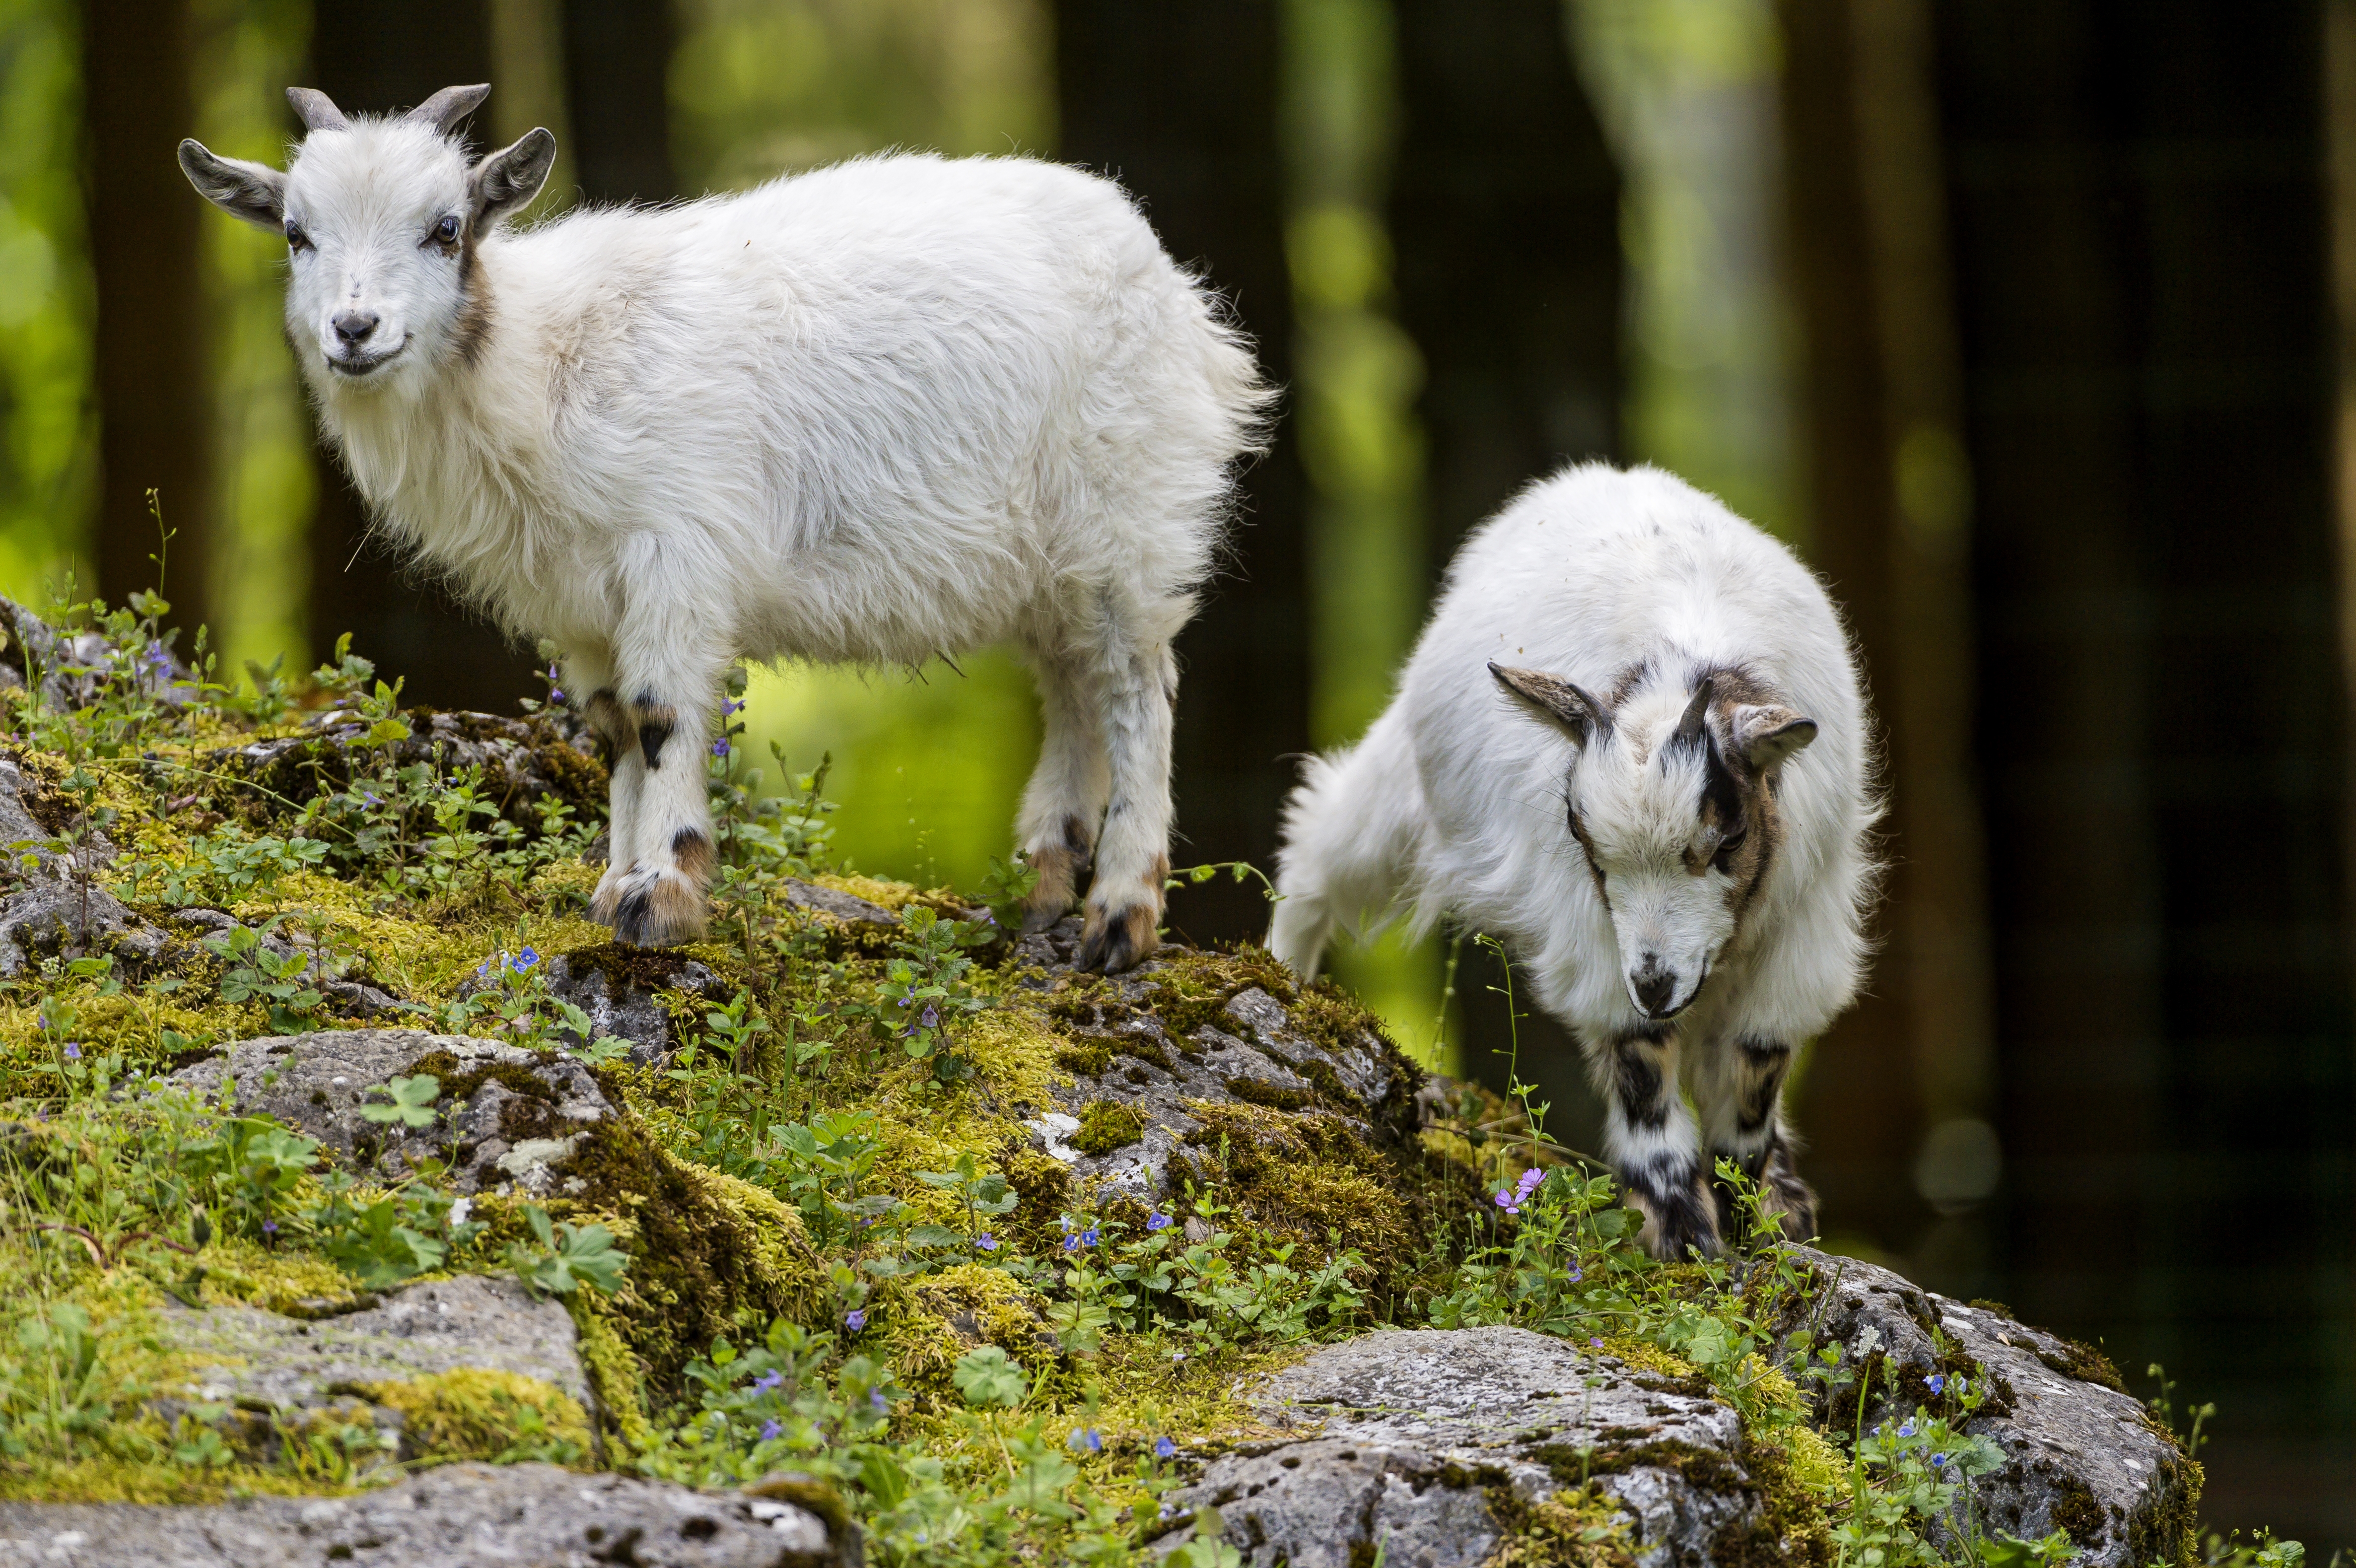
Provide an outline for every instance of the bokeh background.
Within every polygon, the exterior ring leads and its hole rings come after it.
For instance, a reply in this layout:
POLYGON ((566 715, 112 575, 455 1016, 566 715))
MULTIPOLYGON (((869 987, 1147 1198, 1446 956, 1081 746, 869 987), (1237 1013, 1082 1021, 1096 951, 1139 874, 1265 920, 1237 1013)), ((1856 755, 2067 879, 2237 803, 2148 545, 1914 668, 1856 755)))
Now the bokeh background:
MULTIPOLYGON (((419 701, 502 709, 537 687, 528 659, 397 573, 315 435, 278 325, 279 244, 206 211, 173 165, 177 137, 274 160, 295 132, 281 90, 303 81, 354 109, 409 105, 449 82, 494 82, 478 140, 550 125, 563 149, 541 218, 577 202, 694 197, 884 146, 1058 157, 1113 172, 1138 194, 1171 249, 1227 290, 1288 396, 1228 570, 1184 644, 1178 776, 1183 861, 1269 860, 1294 755, 1351 740, 1378 709, 1454 542, 1523 482, 1571 457, 1656 461, 1714 491, 1799 549, 1847 608, 1887 732, 1890 886, 1870 996, 1811 1051, 1795 1098, 1833 1244, 2103 1344, 2143 1394, 2155 1360, 2213 1418, 2210 1518, 2356 1545, 2356 1016, 2351 1016, 2351 571, 2356 463, 2356 0, 0 0, 0 591, 39 604, 67 579, 114 599, 154 581, 151 487, 173 527, 166 592, 230 657, 305 669, 345 630, 419 701)), ((989 655, 928 668, 759 673, 749 718, 800 769, 831 753, 842 848, 862 869, 970 884, 1001 852, 1037 733, 1026 679, 989 655)), ((1340 965, 1425 1060, 1496 1082, 1509 1026, 1500 975, 1449 936, 1344 953, 1340 965)), ((1519 1043, 1566 1140, 1591 1147, 1599 1115, 1560 1031, 1526 1019, 1519 1043)), ((1171 923, 1198 941, 1258 934, 1266 906, 1226 880, 1175 895, 1171 923)))

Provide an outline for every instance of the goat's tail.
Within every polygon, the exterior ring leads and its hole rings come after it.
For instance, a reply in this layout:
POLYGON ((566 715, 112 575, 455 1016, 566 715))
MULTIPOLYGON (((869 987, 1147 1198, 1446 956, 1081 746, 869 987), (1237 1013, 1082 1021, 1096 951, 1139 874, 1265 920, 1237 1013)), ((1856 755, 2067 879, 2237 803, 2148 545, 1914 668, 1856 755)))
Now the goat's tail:
POLYGON ((1308 760, 1285 808, 1275 911, 1268 946, 1303 979, 1313 978, 1336 924, 1355 935, 1369 934, 1402 913, 1428 817, 1404 716, 1396 706, 1381 717, 1357 746, 1308 760))

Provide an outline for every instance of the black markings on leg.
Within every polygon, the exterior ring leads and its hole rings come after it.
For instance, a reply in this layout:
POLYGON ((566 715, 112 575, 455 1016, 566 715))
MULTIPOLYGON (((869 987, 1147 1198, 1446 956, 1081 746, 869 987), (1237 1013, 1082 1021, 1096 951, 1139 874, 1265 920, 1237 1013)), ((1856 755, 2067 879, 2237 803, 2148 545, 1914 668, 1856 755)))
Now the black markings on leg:
POLYGON ((643 709, 637 728, 638 740, 649 771, 659 769, 661 752, 675 729, 675 713, 666 707, 643 709))
POLYGON ((1632 1200, 1648 1220, 1649 1243, 1655 1256, 1669 1261, 1682 1260, 1691 1249, 1710 1256, 1719 1251, 1718 1212, 1706 1182, 1690 1156, 1663 1155, 1622 1172, 1632 1200))
MULTIPOLYGON (((1774 1119, 1782 1083, 1793 1057, 1789 1044, 1780 1041, 1745 1037, 1740 1043, 1742 1074, 1738 1101, 1738 1125, 1747 1145, 1774 1119)), ((1747 1168, 1754 1179, 1758 1173, 1755 1162, 1747 1162, 1747 1168)))
POLYGON ((1613 1090, 1622 1115, 1630 1126, 1657 1131, 1665 1123, 1671 1108, 1664 1092, 1662 1053, 1665 1036, 1662 1033, 1639 1033, 1622 1037, 1613 1045, 1613 1090))
POLYGON ((1798 1176, 1792 1152, 1779 1133, 1766 1153, 1762 1176, 1762 1195, 1767 1211, 1779 1217, 1786 1239, 1804 1243, 1815 1237, 1817 1199, 1809 1185, 1798 1176))
POLYGON ((673 855, 680 869, 701 884, 708 881, 713 871, 716 858, 712 839, 698 827, 682 827, 675 833, 671 847, 673 855))

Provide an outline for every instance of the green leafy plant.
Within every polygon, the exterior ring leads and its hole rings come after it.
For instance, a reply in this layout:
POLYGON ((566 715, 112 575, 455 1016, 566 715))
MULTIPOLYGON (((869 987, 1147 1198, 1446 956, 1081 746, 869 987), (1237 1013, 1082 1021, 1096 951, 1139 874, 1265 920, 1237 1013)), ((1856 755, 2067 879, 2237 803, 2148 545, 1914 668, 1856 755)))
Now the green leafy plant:
POLYGON ((618 1288, 629 1259, 616 1247, 614 1234, 603 1224, 576 1225, 570 1222, 553 1225, 543 1209, 532 1204, 525 1211, 537 1244, 517 1243, 510 1245, 507 1264, 527 1288, 541 1296, 569 1296, 584 1285, 608 1295, 618 1288))

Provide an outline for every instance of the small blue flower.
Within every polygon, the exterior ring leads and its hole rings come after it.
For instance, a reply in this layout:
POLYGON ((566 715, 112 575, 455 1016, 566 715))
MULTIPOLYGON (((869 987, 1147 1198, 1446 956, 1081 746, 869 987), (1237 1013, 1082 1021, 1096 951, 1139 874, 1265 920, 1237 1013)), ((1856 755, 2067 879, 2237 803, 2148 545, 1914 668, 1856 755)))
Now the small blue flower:
POLYGON ((69 1041, 62 1047, 62 1053, 66 1060, 72 1061, 81 1058, 82 1052, 78 1043, 69 1041))
POLYGON ((1170 1227, 1175 1222, 1170 1216, 1157 1211, 1150 1214, 1145 1225, 1149 1232, 1157 1232, 1170 1227))
POLYGON ((1933 1374, 1925 1380, 1929 1391, 1935 1396, 1944 1393, 1946 1379, 1945 1374, 1933 1374))
POLYGON ((938 1017, 936 1008, 928 1004, 921 1017, 922 1026, 928 1029, 937 1028, 938 1024, 938 1017))
POLYGON ((1944 1453, 1933 1452, 1929 1457, 1929 1462, 1934 1469, 1944 1467, 1948 1461, 1948 1456, 1944 1453))
POLYGON ((1079 1241, 1084 1247, 1094 1247, 1099 1243, 1100 1233, 1097 1228, 1091 1227, 1080 1234, 1079 1241))
POLYGON ((1173 1456, 1176 1451, 1176 1445, 1166 1435, 1157 1439, 1154 1448, 1154 1453, 1158 1458, 1166 1459, 1173 1456))
POLYGON ((262 1233, 267 1236, 273 1236, 279 1232, 279 1227, 275 1220, 265 1220, 262 1227, 262 1233))
POLYGON ((1916 1423, 1910 1417, 1898 1430, 1898 1435, 1901 1438, 1911 1438, 1916 1435, 1918 1428, 1916 1423))
POLYGON ((881 1390, 874 1390, 870 1392, 869 1403, 871 1407, 874 1412, 883 1413, 888 1411, 888 1403, 884 1394, 881 1390))
POLYGON ((1082 1244, 1081 1239, 1076 1235, 1067 1235, 1063 1239, 1062 1249, 1068 1253, 1076 1253, 1080 1248, 1082 1244))
POLYGON ((712 749, 712 754, 716 757, 726 757, 730 752, 730 746, 726 738, 723 737, 714 741, 712 749))
POLYGON ((1583 1271, 1579 1265, 1573 1264, 1568 1272, 1568 1281, 1574 1283, 1583 1280, 1583 1271))
POLYGON ((1095 1428, 1080 1428, 1073 1431, 1067 1440, 1067 1445, 1076 1450, 1084 1450, 1089 1452, 1100 1452, 1103 1446, 1101 1437, 1095 1428))
POLYGON ((752 1386, 755 1391, 762 1392, 773 1391, 781 1387, 785 1381, 782 1372, 772 1371, 756 1379, 752 1386))
POLYGON ((985 1232, 977 1238, 974 1243, 975 1248, 987 1252, 993 1252, 998 1249, 999 1244, 991 1234, 985 1232))
POLYGON ((562 702, 566 700, 564 692, 559 688, 552 687, 550 693, 550 701, 554 702, 562 702))
POLYGON ((365 803, 372 806, 381 804, 380 798, 372 791, 362 791, 362 797, 365 803))
POLYGON ((863 1309, 855 1308, 846 1313, 844 1319, 845 1327, 854 1333, 863 1330, 866 1321, 866 1315, 863 1309))
POLYGON ((526 945, 513 961, 511 966, 517 973, 524 972, 537 965, 541 961, 541 956, 533 947, 526 945))
POLYGON ((1589 1342, 1591 1349, 1601 1349, 1604 1346, 1604 1341, 1599 1337, 1591 1337, 1589 1342))
POLYGON ((1965 1397, 1968 1387, 1967 1380, 1961 1376, 1956 1376, 1953 1383, 1953 1392, 1954 1397, 1959 1400, 1965 1397))
POLYGON ((1067 1233, 1073 1231, 1074 1223, 1068 1215, 1059 1215, 1059 1224, 1062 1230, 1067 1233))
POLYGON ((784 1428, 777 1420, 772 1418, 765 1421, 759 1435, 761 1441, 773 1441, 782 1435, 784 1428))
POLYGON ((552 663, 547 671, 548 677, 552 681, 561 677, 558 664, 552 663))

